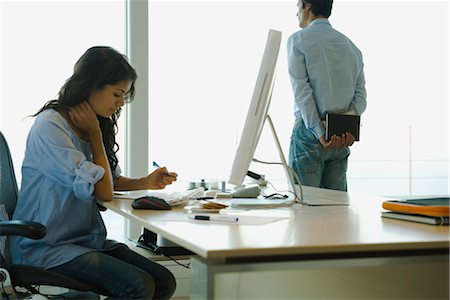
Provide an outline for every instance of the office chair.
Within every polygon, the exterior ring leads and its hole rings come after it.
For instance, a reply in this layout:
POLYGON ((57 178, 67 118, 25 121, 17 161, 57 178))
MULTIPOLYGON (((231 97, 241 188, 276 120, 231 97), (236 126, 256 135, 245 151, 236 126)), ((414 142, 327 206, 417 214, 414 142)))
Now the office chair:
MULTIPOLYGON (((41 294, 34 286, 49 286, 60 287, 81 292, 82 293, 68 293, 69 297, 76 296, 84 298, 95 293, 97 298, 101 295, 110 296, 108 292, 91 285, 45 269, 21 265, 15 265, 10 263, 9 246, 9 236, 14 235, 23 236, 34 239, 39 239, 45 236, 46 232, 46 227, 39 223, 23 220, 6 220, 0 221, 0 236, 6 236, 4 256, 0 253, 0 290, 4 287, 4 283, 10 281, 13 295, 16 292, 14 287, 21 287, 33 294, 41 294)), ((18 195, 18 189, 9 148, 5 138, 0 131, 0 216, 6 211, 8 218, 11 218, 15 209, 18 195)), ((5 300, 12 297, 4 294, 2 289, 2 295, 5 300)))

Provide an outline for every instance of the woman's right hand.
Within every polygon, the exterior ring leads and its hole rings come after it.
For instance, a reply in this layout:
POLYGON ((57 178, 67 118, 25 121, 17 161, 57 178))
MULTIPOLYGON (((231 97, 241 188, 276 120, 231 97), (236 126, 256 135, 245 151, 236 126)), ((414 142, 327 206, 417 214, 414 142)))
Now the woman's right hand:
POLYGON ((165 166, 157 169, 150 174, 145 177, 140 179, 141 185, 139 189, 163 189, 168 185, 173 184, 171 183, 177 180, 177 178, 178 174, 174 172, 170 172, 169 173, 165 166))
POLYGON ((82 103, 69 109, 69 115, 70 119, 74 126, 90 136, 93 134, 98 134, 100 131, 100 127, 99 122, 97 118, 97 114, 94 111, 89 103, 86 101, 82 103))

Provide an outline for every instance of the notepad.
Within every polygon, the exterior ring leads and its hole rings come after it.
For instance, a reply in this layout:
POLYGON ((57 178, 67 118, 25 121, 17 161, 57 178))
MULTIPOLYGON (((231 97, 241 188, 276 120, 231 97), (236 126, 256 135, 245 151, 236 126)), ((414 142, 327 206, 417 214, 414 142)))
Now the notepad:
POLYGON ((343 114, 333 114, 327 113, 325 121, 326 132, 325 137, 326 140, 330 140, 333 135, 340 136, 346 133, 351 133, 355 137, 355 141, 359 141, 360 137, 360 116, 355 115, 343 114))

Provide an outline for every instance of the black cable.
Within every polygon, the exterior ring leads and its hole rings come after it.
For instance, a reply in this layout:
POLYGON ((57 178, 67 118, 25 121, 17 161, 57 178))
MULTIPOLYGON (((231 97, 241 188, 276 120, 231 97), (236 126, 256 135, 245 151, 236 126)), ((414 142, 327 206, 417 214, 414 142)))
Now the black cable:
POLYGON ((175 259, 170 256, 163 253, 164 256, 170 259, 174 262, 180 266, 184 267, 185 268, 190 269, 190 263, 191 265, 190 260, 188 264, 185 264, 187 265, 181 263, 175 259))
POLYGON ((288 195, 279 193, 273 193, 269 195, 263 195, 266 199, 271 198, 275 198, 275 196, 277 196, 276 198, 288 198, 288 195))
POLYGON ((138 242, 137 247, 139 247, 148 250, 157 254, 162 255, 168 258, 173 261, 177 264, 188 269, 190 269, 190 262, 187 264, 186 265, 181 263, 169 255, 165 253, 164 252, 161 248, 155 245, 153 245, 149 243, 144 240, 144 234, 143 234, 138 238, 138 242))

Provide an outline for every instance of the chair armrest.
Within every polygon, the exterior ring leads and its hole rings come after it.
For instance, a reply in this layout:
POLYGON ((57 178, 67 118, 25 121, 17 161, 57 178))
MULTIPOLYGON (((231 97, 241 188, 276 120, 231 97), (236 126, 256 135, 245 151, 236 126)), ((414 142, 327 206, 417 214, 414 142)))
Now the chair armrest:
POLYGON ((6 221, 0 221, 0 234, 1 236, 5 235, 8 236, 14 235, 27 237, 33 239, 40 239, 46 235, 46 227, 39 223, 30 221, 12 220, 8 220, 6 221))

